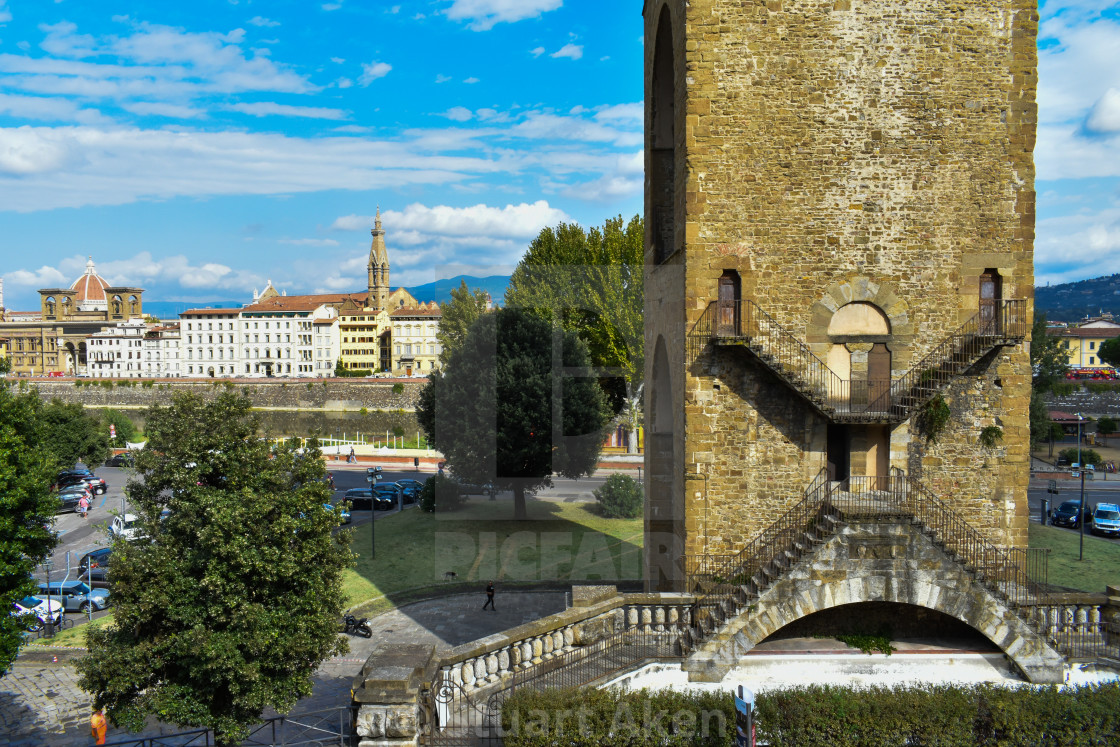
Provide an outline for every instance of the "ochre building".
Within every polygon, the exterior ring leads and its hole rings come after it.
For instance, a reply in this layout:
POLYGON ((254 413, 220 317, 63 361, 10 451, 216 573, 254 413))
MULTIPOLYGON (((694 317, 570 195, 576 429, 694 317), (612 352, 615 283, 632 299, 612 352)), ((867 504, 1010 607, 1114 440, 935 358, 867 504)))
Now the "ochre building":
POLYGON ((1033 310, 1034 168, 1037 11, 1033 2, 1009 0, 979 2, 815 0, 647 0, 645 7, 646 196, 647 574, 652 589, 681 589, 690 562, 740 551, 823 483, 854 493, 873 490, 935 497, 995 547, 1025 548, 1027 537, 1029 331, 1033 310))

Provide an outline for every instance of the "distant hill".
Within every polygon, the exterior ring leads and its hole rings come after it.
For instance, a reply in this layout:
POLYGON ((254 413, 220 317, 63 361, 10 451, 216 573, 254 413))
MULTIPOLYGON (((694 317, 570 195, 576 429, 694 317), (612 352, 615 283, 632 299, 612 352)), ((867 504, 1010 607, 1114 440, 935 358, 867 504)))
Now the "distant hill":
POLYGON ((1035 288, 1035 307, 1037 312, 1044 313, 1049 321, 1075 322, 1082 320, 1087 316, 1097 316, 1103 311, 1120 317, 1120 274, 1113 275, 1056 285, 1035 288))
MULTIPOLYGON (((426 303, 434 301, 440 304, 450 301, 450 290, 458 288, 461 282, 465 281, 470 289, 482 288, 490 294, 495 303, 502 304, 510 276, 492 276, 481 278, 473 276, 460 275, 453 278, 441 280, 407 289, 418 301, 426 303)), ((245 301, 166 302, 144 300, 143 305, 144 312, 148 315, 167 321, 174 321, 178 319, 179 314, 190 309, 215 308, 241 308, 245 301)))

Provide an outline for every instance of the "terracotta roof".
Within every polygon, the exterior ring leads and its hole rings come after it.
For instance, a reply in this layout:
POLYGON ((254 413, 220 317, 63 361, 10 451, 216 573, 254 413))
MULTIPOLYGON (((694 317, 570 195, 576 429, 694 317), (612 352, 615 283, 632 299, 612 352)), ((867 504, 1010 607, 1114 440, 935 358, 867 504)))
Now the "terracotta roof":
POLYGON ((222 315, 234 315, 238 314, 243 310, 240 308, 224 308, 218 309, 216 308, 191 309, 180 313, 179 317, 190 316, 213 315, 217 314, 222 315))
MULTIPOLYGON (((1053 422, 1060 423, 1066 422, 1071 423, 1077 423, 1079 420, 1078 415, 1067 413, 1062 411, 1050 410, 1049 413, 1050 420, 1053 422)), ((1087 422, 1088 418, 1081 418, 1081 422, 1087 422)))
POLYGON ((1058 337, 1097 338, 1112 338, 1120 336, 1120 328, 1074 328, 1063 330, 1057 333, 1058 337))
POLYGON ((260 313, 294 311, 311 311, 325 304, 341 304, 345 299, 347 294, 324 294, 322 295, 290 296, 275 296, 244 307, 242 311, 248 313, 260 313))

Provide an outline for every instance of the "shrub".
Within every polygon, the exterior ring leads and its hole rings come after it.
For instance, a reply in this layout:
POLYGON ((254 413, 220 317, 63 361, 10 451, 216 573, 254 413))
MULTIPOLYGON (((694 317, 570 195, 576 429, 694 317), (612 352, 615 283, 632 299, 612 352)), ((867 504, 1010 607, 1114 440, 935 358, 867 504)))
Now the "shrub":
POLYGON ((951 418, 951 411, 949 406, 941 395, 937 394, 925 404, 920 413, 920 421, 922 430, 928 442, 935 442, 948 424, 951 418))
POLYGON ((1003 437, 1003 432, 1001 428, 997 426, 991 425, 983 428, 980 433, 978 440, 981 446, 986 449, 991 449, 1001 442, 1003 437))
POLYGON ((142 388, 149 389, 154 387, 155 382, 151 380, 145 380, 141 383, 142 388))
POLYGON ((1052 387, 1053 394, 1057 396, 1069 396, 1081 388, 1081 385, 1077 383, 1068 381, 1056 382, 1052 387))
MULTIPOLYGON (((1099 453, 1092 449, 1086 449, 1082 448, 1080 453, 1081 463, 1086 464, 1098 465, 1102 463, 1103 459, 1099 453)), ((1059 452, 1059 457, 1065 459, 1071 464, 1078 462, 1078 449, 1074 447, 1063 449, 1059 452)))
POLYGON ((445 475, 435 475, 426 480, 420 494, 419 501, 419 506, 422 511, 433 514, 438 508, 441 512, 454 510, 460 507, 463 502, 458 483, 445 475))
POLYGON ((644 502, 644 493, 642 487, 629 475, 616 473, 608 477, 603 486, 593 492, 598 501, 602 515, 609 518, 635 518, 641 516, 644 502))
POLYGON ((402 394, 404 391, 404 385, 398 382, 392 386, 392 392, 395 394, 402 394))

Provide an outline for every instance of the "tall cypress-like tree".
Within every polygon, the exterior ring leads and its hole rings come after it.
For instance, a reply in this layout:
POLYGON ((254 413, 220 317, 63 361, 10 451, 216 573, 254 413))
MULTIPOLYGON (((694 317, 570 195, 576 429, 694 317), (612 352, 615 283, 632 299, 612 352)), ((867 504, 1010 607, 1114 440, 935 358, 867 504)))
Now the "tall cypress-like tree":
POLYGON ((58 462, 53 450, 47 447, 51 437, 41 416, 43 406, 36 393, 14 393, 9 387, 0 387, 0 611, 0 673, 5 672, 15 658, 23 640, 23 633, 35 619, 7 614, 14 602, 36 592, 30 573, 47 557, 57 540, 48 527, 59 503, 50 490, 58 462))
POLYGON ((552 473, 575 478, 595 470, 609 413, 597 380, 586 375, 590 361, 585 344, 575 333, 556 327, 547 319, 523 309, 502 309, 479 318, 471 327, 461 347, 454 352, 442 372, 432 375, 422 393, 416 415, 435 447, 444 454, 455 477, 471 482, 493 482, 497 488, 514 491, 514 518, 526 518, 525 492, 551 484, 552 473))
POLYGON ((227 393, 208 403, 194 394, 177 394, 168 407, 154 406, 147 415, 147 445, 136 457, 136 477, 126 485, 130 503, 150 541, 115 541, 111 578, 115 607, 115 626, 88 633, 90 654, 78 663, 82 684, 117 725, 137 730, 151 713, 174 724, 213 728, 220 744, 236 744, 267 706, 284 713, 312 691, 312 672, 321 661, 346 649, 336 632, 342 604, 341 571, 352 562, 349 531, 338 531, 340 516, 324 508, 331 494, 322 480, 325 469, 317 447, 300 453, 293 445, 274 447, 259 437, 248 399, 227 393))

